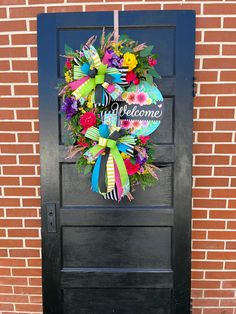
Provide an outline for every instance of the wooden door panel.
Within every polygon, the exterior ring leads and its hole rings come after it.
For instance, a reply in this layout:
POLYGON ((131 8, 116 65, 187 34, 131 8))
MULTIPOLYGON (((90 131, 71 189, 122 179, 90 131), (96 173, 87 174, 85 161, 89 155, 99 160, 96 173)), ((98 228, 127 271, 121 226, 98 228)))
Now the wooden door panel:
POLYGON ((191 184, 192 102, 194 53, 194 29, 195 17, 193 11, 134 11, 136 12, 119 12, 120 31, 141 42, 147 42, 154 45, 159 54, 157 69, 163 78, 156 82, 164 97, 165 102, 164 115, 160 128, 151 137, 155 145, 154 162, 163 166, 160 171, 158 184, 144 192, 139 189, 134 193, 135 199, 132 203, 125 199, 118 203, 105 200, 100 196, 90 191, 90 182, 89 177, 76 173, 75 159, 65 159, 68 150, 63 144, 65 135, 63 121, 59 113, 60 103, 55 86, 62 81, 64 60, 58 56, 64 53, 64 44, 76 49, 93 34, 100 36, 103 25, 109 30, 113 30, 113 12, 74 13, 58 14, 41 14, 38 20, 38 39, 41 155, 41 182, 43 257, 44 314, 104 314, 108 313, 133 314, 189 314, 190 301, 191 184), (53 212, 55 208, 56 216, 56 224, 53 229, 53 212))
POLYGON ((79 204, 81 205, 94 206, 106 206, 108 207, 113 206, 120 207, 127 206, 131 207, 140 206, 146 206, 148 201, 148 206, 155 206, 159 205, 164 206, 171 206, 172 202, 172 189, 173 171, 171 165, 160 170, 158 175, 159 179, 159 183, 151 188, 147 189, 144 191, 137 187, 137 191, 133 193, 135 198, 135 200, 130 203, 128 199, 124 199, 119 202, 114 204, 113 200, 104 202, 100 195, 91 192, 91 184, 88 176, 84 176, 84 174, 78 174, 76 167, 74 163, 65 163, 61 165, 61 206, 75 206, 79 204), (88 191, 87 193, 84 191, 88 191))
POLYGON ((171 227, 139 227, 133 226, 117 227, 107 226, 87 227, 83 227, 64 227, 62 233, 62 250, 63 254, 62 263, 63 267, 74 268, 142 268, 171 269, 171 227))
POLYGON ((170 307, 171 291, 168 289, 98 289, 100 290, 92 289, 64 289, 64 314, 78 314, 77 308, 81 308, 79 313, 88 314, 88 313, 99 314, 109 314, 113 313, 132 314, 140 314, 144 313, 157 314, 166 314, 170 313, 170 307))

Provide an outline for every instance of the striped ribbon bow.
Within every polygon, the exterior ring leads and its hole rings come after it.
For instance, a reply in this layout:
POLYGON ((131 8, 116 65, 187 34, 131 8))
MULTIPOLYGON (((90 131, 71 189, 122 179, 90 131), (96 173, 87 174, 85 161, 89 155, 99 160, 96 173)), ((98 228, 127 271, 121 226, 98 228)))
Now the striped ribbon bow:
POLYGON ((108 103, 109 96, 113 99, 117 99, 123 92, 123 88, 117 84, 123 81, 121 79, 122 74, 115 68, 109 68, 107 64, 102 63, 100 58, 96 49, 91 45, 91 46, 83 48, 83 52, 88 62, 81 65, 75 65, 73 68, 73 76, 75 81, 68 84, 71 89, 76 99, 81 99, 84 101, 88 95, 92 92, 92 99, 94 99, 95 105, 101 105, 106 106, 108 103))
POLYGON ((129 192, 130 186, 128 174, 120 152, 123 152, 130 155, 133 155, 133 148, 136 142, 135 136, 130 135, 125 135, 125 130, 115 128, 113 132, 110 131, 108 125, 103 124, 98 127, 100 128, 91 127, 87 130, 85 136, 99 143, 98 144, 89 149, 84 155, 90 161, 96 160, 92 175, 92 191, 105 195, 115 189, 116 189, 118 194, 118 200, 129 192))

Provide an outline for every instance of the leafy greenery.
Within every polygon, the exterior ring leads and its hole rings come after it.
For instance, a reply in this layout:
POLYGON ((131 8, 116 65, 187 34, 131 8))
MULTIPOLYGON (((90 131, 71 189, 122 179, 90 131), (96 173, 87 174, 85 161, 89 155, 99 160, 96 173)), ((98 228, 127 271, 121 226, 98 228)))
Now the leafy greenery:
POLYGON ((140 52, 140 56, 142 57, 146 57, 150 56, 151 53, 153 49, 153 46, 151 45, 149 46, 148 46, 142 50, 140 52))
POLYGON ((157 72, 154 67, 149 67, 148 69, 148 73, 152 76, 158 79, 162 77, 157 73, 157 72))
POLYGON ((140 187, 144 190, 156 184, 157 182, 157 180, 149 173, 143 174, 135 173, 134 175, 130 176, 130 182, 133 189, 134 191, 136 186, 140 185, 140 187))
POLYGON ((77 170, 79 173, 84 173, 82 174, 86 175, 91 172, 93 166, 92 165, 87 163, 87 159, 82 155, 84 154, 80 154, 76 162, 76 166, 77 170))

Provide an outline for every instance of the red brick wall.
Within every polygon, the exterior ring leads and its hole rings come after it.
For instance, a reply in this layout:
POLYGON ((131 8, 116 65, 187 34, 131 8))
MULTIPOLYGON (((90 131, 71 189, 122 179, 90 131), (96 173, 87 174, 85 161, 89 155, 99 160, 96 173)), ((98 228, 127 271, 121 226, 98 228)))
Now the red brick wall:
POLYGON ((193 189, 193 219, 192 290, 194 314, 236 314, 236 300, 235 296, 236 280, 236 210, 236 154, 235 135, 236 123, 235 119, 236 93, 236 2, 226 0, 144 1, 134 0, 121 2, 112 0, 104 2, 97 0, 90 3, 89 0, 0 0, 0 95, 0 140, 1 144, 0 169, 0 184, 0 314, 19 313, 40 313, 42 309, 41 305, 40 236, 39 165, 37 80, 36 23, 36 14, 43 12, 91 11, 97 10, 176 9, 195 9, 197 14, 196 51, 196 71, 197 93, 194 104, 195 110, 194 124, 193 189))

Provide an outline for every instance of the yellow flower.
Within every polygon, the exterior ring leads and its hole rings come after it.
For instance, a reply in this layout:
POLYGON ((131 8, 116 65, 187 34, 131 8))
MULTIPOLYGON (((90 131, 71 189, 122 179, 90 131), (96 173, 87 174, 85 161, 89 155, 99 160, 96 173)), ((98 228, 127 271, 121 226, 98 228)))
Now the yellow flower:
POLYGON ((85 113, 86 111, 81 107, 78 109, 82 112, 80 113, 85 113))
POLYGON ((122 95, 122 99, 125 100, 127 99, 128 93, 126 92, 125 91, 122 95))
POLYGON ((95 164, 95 161, 90 161, 89 163, 89 161, 86 163, 93 165, 91 164, 95 164))
POLYGON ((70 83, 71 81, 70 72, 68 71, 66 72, 65 73, 65 79, 67 83, 70 83))
POLYGON ((148 98, 146 102, 149 106, 152 102, 151 98, 148 98))
POLYGON ((129 72, 130 71, 134 69, 137 65, 137 60, 135 55, 131 53, 127 52, 124 54, 124 58, 123 65, 124 66, 128 67, 129 72))
POLYGON ((88 101, 86 105, 87 105, 88 108, 93 108, 93 103, 89 101, 88 101))
POLYGON ((121 155, 123 159, 125 159, 129 157, 130 156, 122 152, 121 155))
POLYGON ((115 43, 114 41, 112 44, 112 46, 113 50, 117 56, 121 56, 122 54, 120 51, 121 48, 123 47, 121 43, 119 42, 115 43))

